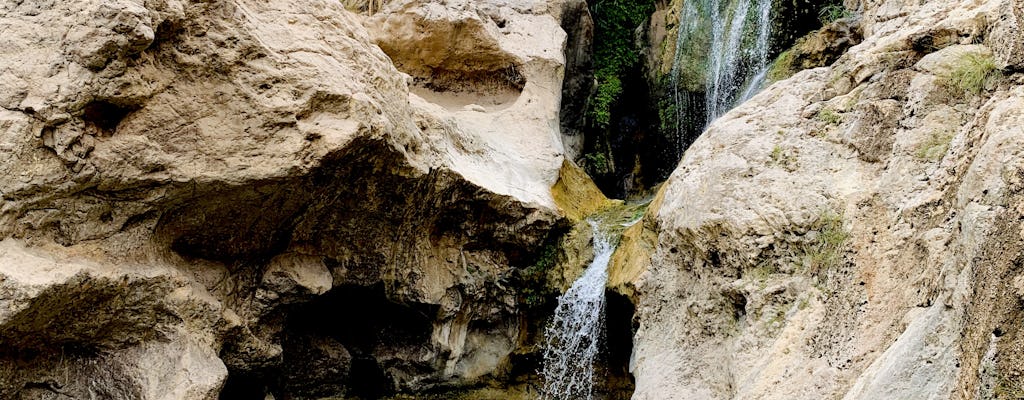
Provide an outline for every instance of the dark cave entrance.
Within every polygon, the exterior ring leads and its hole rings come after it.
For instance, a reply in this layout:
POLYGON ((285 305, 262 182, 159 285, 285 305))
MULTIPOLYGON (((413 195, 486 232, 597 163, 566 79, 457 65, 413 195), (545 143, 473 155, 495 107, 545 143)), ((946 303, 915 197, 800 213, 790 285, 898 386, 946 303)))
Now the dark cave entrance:
POLYGON ((601 398, 612 400, 627 400, 631 398, 635 388, 634 378, 630 371, 630 364, 633 348, 633 336, 636 330, 634 323, 635 306, 629 298, 625 296, 607 289, 606 294, 604 342, 604 357, 596 372, 603 380, 603 385, 597 385, 596 390, 601 398))
POLYGON ((258 374, 231 373, 220 396, 221 400, 263 400, 268 393, 279 399, 312 399, 341 396, 354 399, 377 399, 397 394, 395 374, 412 374, 433 369, 433 360, 423 361, 433 328, 432 322, 438 307, 418 304, 409 305, 395 302, 386 296, 383 284, 373 286, 341 285, 310 302, 286 306, 282 309, 283 327, 279 335, 282 353, 278 364, 258 374))

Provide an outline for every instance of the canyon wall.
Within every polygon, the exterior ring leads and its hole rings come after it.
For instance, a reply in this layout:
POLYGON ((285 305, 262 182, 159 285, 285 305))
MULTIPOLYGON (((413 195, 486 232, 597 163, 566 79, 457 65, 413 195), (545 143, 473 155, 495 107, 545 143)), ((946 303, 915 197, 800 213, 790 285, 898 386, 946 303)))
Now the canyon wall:
POLYGON ((895 0, 870 0, 846 4, 857 13, 835 24, 856 25, 864 39, 830 65, 801 71, 782 79, 714 122, 687 152, 658 195, 642 227, 622 246, 623 253, 651 257, 641 266, 632 258, 617 264, 618 288, 636 297, 638 323, 632 365, 637 387, 633 399, 1003 399, 1021 397, 1024 276, 1020 268, 1024 239, 1021 232, 1024 100, 1021 48, 1023 12, 1020 2, 1010 0, 911 2, 895 0))
POLYGON ((67 2, 28 0, 0 4, 0 253, 0 398, 95 398, 184 399, 355 396, 370 397, 485 385, 537 366, 524 296, 529 285, 522 272, 534 262, 542 242, 569 223, 550 191, 566 166, 559 114, 567 37, 562 23, 586 34, 585 7, 581 1, 445 1, 342 2, 325 0, 98 0, 67 2))
MULTIPOLYGON (((0 244, 0 399, 109 398, 154 399, 378 398, 537 399, 540 333, 557 296, 593 256, 581 219, 611 204, 572 160, 588 158, 587 114, 594 92, 593 20, 584 0, 344 0, 22 0, 0 4, 0 244)), ((1023 272, 1024 168, 1024 8, 1017 0, 851 0, 846 14, 807 36, 776 38, 795 47, 778 54, 765 90, 716 120, 689 148, 638 224, 626 227, 609 271, 608 358, 598 372, 612 377, 598 387, 602 398, 627 398, 640 399, 1006 399, 1024 396, 1023 272)), ((677 2, 661 2, 639 32, 616 30, 634 46, 648 46, 627 69, 641 85, 626 98, 656 101, 670 66, 677 2)), ((633 172, 647 150, 665 155, 682 149, 656 148, 623 154, 622 176, 644 184, 610 183, 619 190, 646 188, 654 175, 633 172)), ((818 12, 777 1, 774 10, 796 7, 801 22, 818 12)), ((639 208, 621 207, 619 218, 629 223, 639 208)), ((619 139, 648 135, 622 129, 619 139)), ((662 104, 635 104, 647 114, 662 104)))

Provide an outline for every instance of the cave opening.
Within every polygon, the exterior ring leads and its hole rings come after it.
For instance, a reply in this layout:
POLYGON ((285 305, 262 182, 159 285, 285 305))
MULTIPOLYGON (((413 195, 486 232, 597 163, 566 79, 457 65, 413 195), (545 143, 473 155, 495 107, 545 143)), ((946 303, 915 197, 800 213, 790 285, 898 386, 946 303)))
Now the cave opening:
POLYGON ((83 109, 81 118, 86 122, 94 125, 105 132, 113 132, 120 123, 128 115, 139 107, 126 106, 115 104, 111 102, 100 100, 95 100, 85 105, 83 109))
POLYGON ((372 286, 340 285, 309 302, 283 306, 281 313, 283 320, 279 335, 282 355, 273 367, 257 373, 250 373, 229 371, 229 378, 219 398, 223 400, 263 400, 268 393, 279 399, 325 398, 341 396, 345 398, 378 399, 398 393, 400 380, 430 369, 433 358, 427 357, 437 306, 417 304, 402 304, 389 298, 383 285, 377 284, 372 286))

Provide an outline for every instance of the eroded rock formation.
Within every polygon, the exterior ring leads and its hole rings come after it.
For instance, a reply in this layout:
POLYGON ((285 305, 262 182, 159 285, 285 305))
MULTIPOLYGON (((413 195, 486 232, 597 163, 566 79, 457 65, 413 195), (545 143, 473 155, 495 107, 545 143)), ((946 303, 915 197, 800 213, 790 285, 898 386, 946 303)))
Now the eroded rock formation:
MULTIPOLYGON (((589 238, 572 225, 611 204, 571 160, 586 156, 581 124, 593 85, 589 9, 583 0, 368 0, 89 0, 70 2, 23 0, 0 5, 0 258, 0 398, 231 399, 362 397, 485 399, 536 398, 537 344, 551 297, 570 283, 588 257, 589 238)), ((692 146, 639 223, 626 228, 609 274, 608 357, 597 369, 613 378, 597 386, 607 398, 626 398, 636 383, 633 399, 1020 398, 1024 280, 1019 267, 1024 249, 1021 144, 1024 122, 1024 10, 1016 0, 942 1, 862 0, 845 4, 857 13, 798 41, 777 83, 716 121, 692 146)), ((659 3, 647 24, 646 43, 670 43, 673 4, 659 3)), ((669 47, 646 48, 648 85, 662 85, 669 47)), ((797 7, 800 22, 815 14, 788 1, 775 8, 797 7)), ((631 152, 623 165, 644 161, 631 152)))
POLYGON ((645 270, 622 270, 639 300, 633 371, 638 383, 633 399, 882 399, 985 399, 1021 396, 1021 299, 1018 288, 1022 252, 1020 175, 1024 88, 1017 60, 1021 12, 1019 1, 996 0, 979 2, 944 1, 919 4, 900 1, 863 1, 859 7, 864 40, 829 66, 804 71, 774 85, 713 123, 688 151, 654 203, 646 225, 654 234, 635 233, 631 253, 652 256, 645 270))
POLYGON ((262 398, 267 394, 299 399, 351 394, 368 397, 483 384, 511 372, 513 352, 523 346, 530 325, 523 321, 521 269, 531 265, 541 244, 565 220, 551 193, 564 161, 559 115, 566 37, 561 16, 579 14, 579 2, 463 2, 392 1, 385 4, 310 0, 250 1, 137 0, 57 2, 28 0, 0 4, 0 196, 0 398, 109 398, 166 399, 262 398))

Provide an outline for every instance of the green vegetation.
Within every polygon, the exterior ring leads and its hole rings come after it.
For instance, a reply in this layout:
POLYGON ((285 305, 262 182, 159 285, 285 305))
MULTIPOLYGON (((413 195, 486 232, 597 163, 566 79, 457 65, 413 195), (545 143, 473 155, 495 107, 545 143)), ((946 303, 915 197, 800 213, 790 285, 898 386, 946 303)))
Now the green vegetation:
POLYGON ((611 171, 611 167, 606 155, 603 153, 588 153, 583 156, 584 167, 589 171, 600 173, 606 173, 611 171))
POLYGON ((786 79, 796 73, 793 63, 794 63, 794 54, 792 49, 780 53, 769 67, 767 74, 767 78, 770 82, 774 82, 786 79))
POLYGON ((932 132, 928 139, 920 144, 915 152, 915 156, 920 159, 930 161, 938 161, 947 153, 950 143, 954 136, 953 132, 946 130, 938 130, 932 132))
POLYGON ((982 92, 988 83, 998 77, 998 69, 995 63, 994 57, 990 54, 967 53, 953 67, 948 76, 943 77, 946 85, 951 88, 955 88, 967 93, 978 94, 982 92))
POLYGON ((603 69, 598 71, 595 76, 598 83, 589 112, 589 116, 597 126, 603 127, 607 127, 611 120, 611 108, 614 103, 622 92, 621 82, 619 78, 614 72, 607 69, 603 69))
POLYGON ((665 132, 676 132, 679 127, 677 106, 675 100, 669 97, 670 98, 663 98, 658 101, 658 111, 660 124, 659 127, 660 131, 665 132))
POLYGON ((810 273, 814 274, 837 267, 842 260, 844 247, 849 237, 849 233, 844 230, 842 216, 826 210, 819 218, 812 229, 816 234, 814 241, 805 245, 804 250, 806 264, 810 273))
POLYGON ((826 107, 820 110, 816 115, 816 119, 828 125, 839 125, 842 121, 842 116, 834 110, 830 108, 826 107))
POLYGON ((801 297, 797 305, 798 310, 803 310, 807 308, 810 304, 810 301, 809 294, 805 294, 805 295, 801 297))
POLYGON ((768 259, 764 259, 755 266, 747 271, 744 272, 744 277, 748 277, 754 281, 758 282, 760 284, 760 288, 763 289, 767 286, 767 280, 773 275, 780 272, 774 260, 768 259))
POLYGON ((773 330, 780 329, 785 325, 786 311, 780 309, 773 312, 767 321, 767 326, 773 330))
POLYGON ((518 279, 521 301, 527 308, 534 308, 543 305, 549 297, 555 295, 554 291, 548 286, 548 272, 555 268, 559 259, 559 245, 561 241, 560 237, 553 239, 549 237, 540 251, 534 264, 524 269, 519 270, 518 279))
POLYGON ((853 14, 849 10, 840 3, 833 3, 824 6, 820 9, 818 14, 819 20, 823 25, 826 25, 841 19, 849 17, 853 14))
POLYGON ((594 53, 595 73, 597 88, 587 113, 588 118, 594 126, 606 129, 611 121, 611 108, 623 91, 621 77, 640 62, 639 50, 634 42, 633 33, 654 10, 653 2, 642 0, 599 0, 591 4, 591 10, 595 23, 594 53))
MULTIPOLYGON (((581 231, 589 232, 592 228, 587 221, 578 221, 570 230, 556 229, 551 232, 535 256, 532 263, 524 268, 518 269, 514 278, 515 285, 518 289, 520 303, 529 309, 537 309, 558 296, 559 277, 567 270, 572 271, 573 265, 566 265, 571 263, 589 261, 580 259, 590 245, 590 235, 581 231)), ((603 232, 620 239, 622 234, 631 224, 642 218, 650 202, 649 200, 638 203, 628 203, 620 201, 608 202, 606 206, 585 216, 586 218, 597 221, 603 232)))
POLYGON ((649 200, 637 203, 628 203, 617 201, 616 203, 597 212, 590 217, 594 219, 602 226, 602 230, 612 235, 620 235, 631 223, 640 219, 645 213, 650 202, 649 200))
POLYGON ((795 154, 788 150, 784 149, 780 146, 776 144, 773 148, 769 156, 770 161, 770 165, 777 165, 789 171, 795 170, 797 163, 797 159, 795 154))

